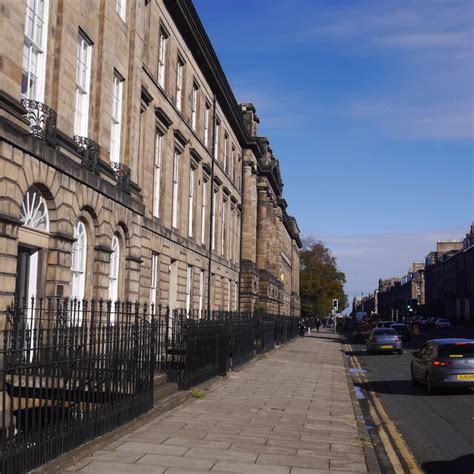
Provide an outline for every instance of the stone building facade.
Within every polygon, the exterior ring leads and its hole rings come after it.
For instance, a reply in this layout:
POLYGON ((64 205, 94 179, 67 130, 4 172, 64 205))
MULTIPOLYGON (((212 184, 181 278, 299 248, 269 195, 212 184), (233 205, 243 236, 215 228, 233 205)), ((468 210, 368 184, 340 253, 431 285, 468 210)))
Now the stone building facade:
POLYGON ((474 224, 472 224, 464 240, 444 242, 438 242, 436 250, 427 255, 425 276, 426 280, 426 314, 435 317, 442 317, 465 322, 474 322, 474 224))
POLYGON ((257 136, 255 110, 251 104, 238 105, 205 31, 190 0, 86 0, 79 2, 64 0, 8 0, 2 4, 0 32, 0 259, 1 263, 0 312, 14 297, 49 296, 138 300, 197 310, 213 309, 250 311, 261 307, 275 313, 299 315, 299 230, 295 219, 287 214, 279 166, 267 139, 257 136))
POLYGON ((419 314, 423 311, 425 300, 425 292, 424 263, 414 262, 406 275, 400 278, 396 277, 384 280, 380 280, 377 295, 377 313, 382 317, 398 319, 419 314))

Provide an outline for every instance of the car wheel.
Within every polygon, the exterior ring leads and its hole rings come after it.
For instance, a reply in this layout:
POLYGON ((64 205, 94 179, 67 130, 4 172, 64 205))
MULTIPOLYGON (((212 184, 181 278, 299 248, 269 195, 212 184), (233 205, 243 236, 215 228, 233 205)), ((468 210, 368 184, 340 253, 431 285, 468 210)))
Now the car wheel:
POLYGON ((401 349, 397 351, 399 355, 402 355, 403 354, 403 350, 401 349))

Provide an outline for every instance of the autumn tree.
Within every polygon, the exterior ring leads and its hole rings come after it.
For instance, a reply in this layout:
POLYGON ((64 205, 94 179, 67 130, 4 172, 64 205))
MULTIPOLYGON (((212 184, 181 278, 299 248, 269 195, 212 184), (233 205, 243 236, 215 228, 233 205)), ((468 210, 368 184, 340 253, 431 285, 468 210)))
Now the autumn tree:
POLYGON ((303 248, 300 255, 301 266, 300 277, 300 286, 301 310, 302 316, 320 316, 330 314, 332 307, 332 300, 336 297, 339 301, 339 312, 347 307, 347 297, 344 292, 345 274, 338 270, 335 258, 323 242, 310 237, 303 241, 303 248))

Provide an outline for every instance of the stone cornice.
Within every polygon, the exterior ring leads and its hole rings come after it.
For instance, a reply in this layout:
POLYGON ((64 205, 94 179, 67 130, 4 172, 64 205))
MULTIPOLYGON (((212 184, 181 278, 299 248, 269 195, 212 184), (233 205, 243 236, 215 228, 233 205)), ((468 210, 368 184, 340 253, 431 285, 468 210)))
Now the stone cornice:
POLYGON ((180 130, 175 128, 173 131, 175 139, 176 139, 183 148, 189 143, 189 141, 180 130))
POLYGON ((142 264, 144 260, 140 257, 139 256, 129 255, 130 256, 126 256, 125 259, 127 261, 132 261, 139 264, 142 264))
POLYGON ((153 97, 152 96, 146 87, 142 85, 141 94, 141 99, 143 103, 144 103, 146 107, 153 101, 153 97))
POLYGON ((190 147, 190 153, 192 158, 194 158, 197 162, 201 162, 202 161, 202 157, 196 149, 197 148, 192 147, 191 149, 190 147))
POLYGON ((173 123, 172 119, 171 119, 161 107, 155 107, 155 115, 158 120, 164 125, 167 130, 173 123))
POLYGON ((1 222, 16 226, 20 226, 22 224, 20 220, 17 218, 3 214, 0 214, 0 222, 1 222))
POLYGON ((57 232, 53 233, 49 233, 51 237, 61 241, 70 242, 68 243, 73 243, 77 240, 73 235, 62 233, 64 232, 57 232))

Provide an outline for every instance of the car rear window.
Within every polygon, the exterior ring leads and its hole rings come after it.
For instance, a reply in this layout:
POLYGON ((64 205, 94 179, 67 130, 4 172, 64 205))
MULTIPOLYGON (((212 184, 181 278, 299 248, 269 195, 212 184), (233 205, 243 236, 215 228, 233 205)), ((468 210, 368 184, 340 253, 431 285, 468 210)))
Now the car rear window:
POLYGON ((400 330, 403 331, 407 331, 407 327, 405 325, 399 324, 395 324, 397 325, 392 325, 392 328, 398 331, 400 330))
POLYGON ((377 329, 373 331, 373 334, 378 336, 381 335, 395 335, 397 334, 395 330, 390 328, 385 328, 387 329, 377 329))
POLYGON ((439 346, 438 353, 440 357, 457 358, 474 358, 474 342, 472 343, 467 343, 445 344, 439 346))
POLYGON ((448 320, 444 319, 439 319, 438 322, 444 323, 449 322, 448 320))

